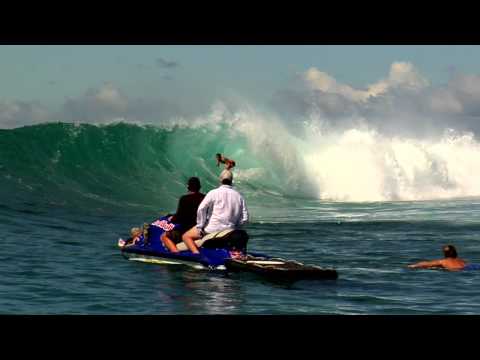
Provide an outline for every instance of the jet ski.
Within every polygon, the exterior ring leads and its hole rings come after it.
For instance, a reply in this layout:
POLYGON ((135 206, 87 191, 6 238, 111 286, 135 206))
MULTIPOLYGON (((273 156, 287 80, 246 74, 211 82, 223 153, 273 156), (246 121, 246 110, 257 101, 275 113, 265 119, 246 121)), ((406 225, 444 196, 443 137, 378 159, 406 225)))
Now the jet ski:
POLYGON ((183 242, 176 245, 179 252, 175 253, 168 250, 161 240, 161 237, 165 231, 170 231, 180 226, 170 222, 168 215, 144 225, 143 230, 138 236, 124 241, 121 237, 118 242, 122 255, 129 260, 160 264, 187 265, 197 269, 205 269, 226 270, 232 272, 245 271, 269 277, 291 280, 310 279, 334 279, 338 277, 336 270, 323 268, 316 266, 308 266, 296 261, 286 260, 257 253, 247 252, 248 234, 243 230, 236 230, 230 229, 208 234, 195 242, 201 254, 193 254, 183 242))

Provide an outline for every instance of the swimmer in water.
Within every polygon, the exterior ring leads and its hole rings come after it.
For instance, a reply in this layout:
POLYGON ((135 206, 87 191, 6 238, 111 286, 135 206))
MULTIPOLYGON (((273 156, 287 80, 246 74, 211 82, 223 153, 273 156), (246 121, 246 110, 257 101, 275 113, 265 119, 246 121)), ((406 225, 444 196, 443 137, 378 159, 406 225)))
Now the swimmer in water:
POLYGON ((453 245, 447 245, 442 248, 445 258, 437 260, 419 262, 415 264, 408 265, 408 268, 415 269, 419 268, 422 269, 443 269, 455 271, 464 269, 467 266, 465 261, 459 258, 456 250, 453 245))

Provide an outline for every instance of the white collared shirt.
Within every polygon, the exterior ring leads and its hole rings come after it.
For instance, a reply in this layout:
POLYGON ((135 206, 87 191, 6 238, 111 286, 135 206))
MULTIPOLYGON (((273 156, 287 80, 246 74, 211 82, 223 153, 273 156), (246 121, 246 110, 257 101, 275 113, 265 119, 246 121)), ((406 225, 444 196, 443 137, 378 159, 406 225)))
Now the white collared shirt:
POLYGON ((222 185, 206 194, 197 211, 197 228, 202 229, 207 233, 210 233, 232 228, 237 229, 248 221, 248 212, 245 201, 241 194, 229 185, 222 185))

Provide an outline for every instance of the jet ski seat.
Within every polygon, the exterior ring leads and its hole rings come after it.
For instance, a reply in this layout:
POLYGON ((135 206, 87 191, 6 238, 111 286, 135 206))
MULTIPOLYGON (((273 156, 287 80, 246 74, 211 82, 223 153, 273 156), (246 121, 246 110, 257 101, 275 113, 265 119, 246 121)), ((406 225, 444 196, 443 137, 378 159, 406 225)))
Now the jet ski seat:
MULTIPOLYGON (((211 233, 206 235, 201 239, 195 241, 196 247, 213 248, 221 248, 226 247, 234 249, 244 250, 246 248, 246 244, 248 240, 248 234, 243 230, 227 229, 222 231, 211 233)), ((188 250, 187 245, 183 242, 179 242, 176 246, 179 251, 183 251, 188 250)))

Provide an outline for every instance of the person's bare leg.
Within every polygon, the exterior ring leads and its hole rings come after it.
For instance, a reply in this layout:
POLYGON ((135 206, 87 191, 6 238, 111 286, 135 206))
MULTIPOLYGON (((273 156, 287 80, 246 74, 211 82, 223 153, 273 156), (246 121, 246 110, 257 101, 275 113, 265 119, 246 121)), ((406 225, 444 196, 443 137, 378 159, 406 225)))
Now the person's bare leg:
POLYGON ((201 238, 197 228, 196 227, 192 227, 192 228, 183 234, 182 239, 185 244, 192 253, 199 254, 199 251, 197 247, 194 242, 196 240, 201 238))
POLYGON ((161 237, 161 239, 163 243, 168 249, 168 250, 172 252, 177 253, 179 252, 172 240, 168 238, 168 237, 165 232, 161 237))

